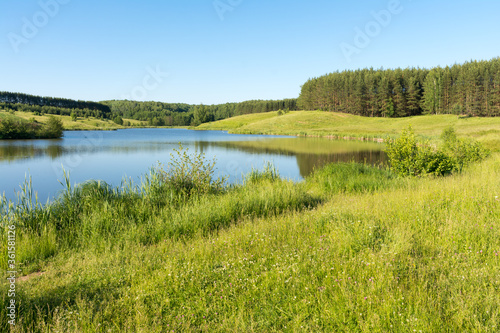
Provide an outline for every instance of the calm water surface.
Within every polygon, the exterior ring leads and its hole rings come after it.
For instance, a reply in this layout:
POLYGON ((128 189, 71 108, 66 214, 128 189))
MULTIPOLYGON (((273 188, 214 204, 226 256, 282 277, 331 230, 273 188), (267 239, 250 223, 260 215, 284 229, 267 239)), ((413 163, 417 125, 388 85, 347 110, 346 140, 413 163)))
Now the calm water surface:
POLYGON ((235 135, 220 131, 196 131, 180 129, 128 129, 115 131, 68 131, 64 133, 64 138, 59 140, 30 140, 0 141, 0 193, 5 192, 8 199, 14 200, 16 193, 27 176, 31 176, 34 188, 42 202, 54 197, 64 187, 58 182, 63 180, 63 168, 70 173, 71 183, 80 183, 90 179, 103 180, 114 185, 119 185, 125 176, 137 182, 153 166, 160 162, 167 166, 174 148, 178 148, 180 143, 191 152, 198 151, 206 154, 207 159, 216 158, 217 175, 228 176, 231 183, 241 182, 243 175, 255 168, 261 169, 268 162, 272 162, 283 177, 298 181, 310 174, 314 168, 333 162, 354 160, 374 164, 384 162, 386 158, 381 145, 376 143, 349 142, 324 139, 302 138, 279 136, 249 135, 235 135))

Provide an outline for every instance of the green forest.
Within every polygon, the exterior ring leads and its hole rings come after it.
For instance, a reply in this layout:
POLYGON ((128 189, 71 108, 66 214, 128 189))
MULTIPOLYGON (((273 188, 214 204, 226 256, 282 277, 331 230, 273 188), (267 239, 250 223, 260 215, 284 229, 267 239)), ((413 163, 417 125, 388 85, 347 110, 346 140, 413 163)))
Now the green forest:
POLYGON ((100 103, 85 101, 79 101, 68 99, 49 97, 35 96, 21 93, 7 92, 0 92, 0 107, 7 110, 33 112, 44 114, 71 115, 73 113, 80 117, 93 117, 110 119, 111 114, 111 109, 106 105, 100 103))
POLYGON ((240 115, 266 112, 282 110, 297 110, 297 99, 285 99, 283 100, 258 100, 246 101, 238 103, 230 103, 215 105, 193 105, 177 103, 145 102, 140 102, 124 100, 119 100, 103 101, 102 103, 110 107, 114 117, 119 117, 144 121, 148 121, 151 126, 186 126, 197 125, 208 122, 220 120, 240 115))
POLYGON ((19 93, 0 92, 0 110, 27 112, 33 112, 37 115, 57 115, 87 118, 91 117, 114 120, 117 124, 124 125, 123 119, 132 119, 142 121, 147 121, 149 126, 196 126, 208 122, 220 120, 240 115, 285 110, 297 110, 297 99, 271 100, 254 100, 237 103, 228 103, 216 105, 193 105, 182 103, 143 102, 124 100, 111 100, 98 103, 57 98, 36 96, 19 93))
POLYGON ((500 116, 500 58, 496 58, 489 61, 473 61, 444 68, 438 67, 429 70, 416 68, 377 70, 372 68, 353 71, 334 72, 324 76, 308 80, 302 87, 298 103, 299 109, 332 111, 372 117, 402 117, 426 114, 451 114, 471 116, 489 117, 500 116))

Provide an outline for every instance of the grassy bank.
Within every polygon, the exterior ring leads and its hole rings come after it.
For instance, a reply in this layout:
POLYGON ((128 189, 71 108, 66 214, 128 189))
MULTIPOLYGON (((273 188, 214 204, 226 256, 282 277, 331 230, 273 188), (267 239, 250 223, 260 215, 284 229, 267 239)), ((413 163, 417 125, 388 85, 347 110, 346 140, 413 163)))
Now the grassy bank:
MULTIPOLYGON (((91 117, 85 118, 80 117, 74 122, 70 116, 53 115, 53 117, 61 120, 65 130, 110 130, 128 128, 117 124, 110 120, 106 119, 103 120, 91 117)), ((34 120, 38 123, 43 124, 48 123, 49 115, 36 115, 32 112, 14 112, 13 114, 0 110, 0 119, 9 117, 17 120, 32 121, 34 120)), ((128 121, 132 127, 148 125, 146 124, 148 123, 129 119, 124 119, 124 121, 128 121)))
POLYGON ((500 150, 500 118, 462 118, 452 115, 440 115, 420 116, 401 118, 371 118, 331 112, 313 111, 297 111, 279 116, 274 112, 259 114, 253 114, 235 117, 211 123, 202 124, 196 129, 209 130, 226 130, 233 133, 275 134, 286 135, 321 136, 379 138, 398 135, 402 129, 411 124, 416 133, 427 138, 436 138, 441 134, 442 130, 450 126, 455 127, 458 135, 462 137, 468 137, 476 139, 489 148, 495 150, 500 150))
MULTIPOLYGON (((340 164, 327 167, 297 185, 280 179, 272 170, 253 173, 244 185, 198 195, 189 195, 161 185, 153 172, 137 189, 129 184, 115 190, 95 181, 75 190, 68 190, 51 206, 34 210, 25 209, 16 217, 18 225, 17 255, 23 277, 17 283, 17 299, 19 307, 17 332, 163 332, 167 331, 238 332, 306 331, 377 332, 498 331, 500 323, 499 310, 500 299, 498 273, 500 246, 500 153, 460 174, 444 178, 398 178, 385 170, 354 164, 340 164)), ((5 268, 5 228, 2 234, 2 268, 5 268)), ((2 284, 3 303, 7 302, 7 286, 2 284)), ((2 328, 6 327, 5 312, 1 313, 2 328)))

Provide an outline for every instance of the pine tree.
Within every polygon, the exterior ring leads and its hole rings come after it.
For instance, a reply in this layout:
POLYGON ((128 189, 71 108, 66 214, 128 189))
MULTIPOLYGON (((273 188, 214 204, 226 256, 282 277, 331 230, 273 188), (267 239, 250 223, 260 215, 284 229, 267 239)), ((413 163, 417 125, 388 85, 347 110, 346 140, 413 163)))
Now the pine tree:
POLYGON ((419 84, 415 78, 411 77, 408 82, 407 105, 408 115, 412 116, 413 115, 417 115, 421 113, 420 105, 421 93, 421 89, 419 84))
POLYGON ((440 110, 441 96, 441 76, 437 69, 433 69, 428 74, 424 83, 424 94, 422 100, 422 109, 425 114, 438 114, 440 110))

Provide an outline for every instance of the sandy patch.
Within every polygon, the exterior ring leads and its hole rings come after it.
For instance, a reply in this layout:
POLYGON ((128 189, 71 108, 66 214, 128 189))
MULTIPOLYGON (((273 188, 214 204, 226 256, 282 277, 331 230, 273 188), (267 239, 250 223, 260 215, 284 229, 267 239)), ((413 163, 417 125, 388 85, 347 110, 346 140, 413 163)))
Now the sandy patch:
POLYGON ((37 277, 41 276, 45 274, 45 272, 37 272, 24 276, 21 277, 17 280, 22 281, 27 281, 35 277, 37 277))

